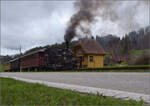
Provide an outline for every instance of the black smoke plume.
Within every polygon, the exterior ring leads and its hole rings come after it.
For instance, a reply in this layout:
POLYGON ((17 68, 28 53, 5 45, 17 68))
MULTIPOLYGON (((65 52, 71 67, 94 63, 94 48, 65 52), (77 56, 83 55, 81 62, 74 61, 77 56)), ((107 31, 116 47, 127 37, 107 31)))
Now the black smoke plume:
POLYGON ((136 4, 131 7, 126 6, 126 8, 124 8, 129 14, 127 17, 127 19, 122 21, 122 17, 124 17, 122 13, 117 11, 120 9, 122 9, 122 7, 120 5, 124 4, 126 2, 122 2, 115 0, 77 0, 74 4, 74 6, 77 11, 71 18, 68 24, 68 26, 65 33, 64 37, 65 41, 70 42, 74 37, 78 37, 81 35, 77 32, 79 31, 86 35, 91 35, 91 25, 95 24, 97 21, 97 17, 99 17, 103 20, 109 20, 109 21, 117 23, 120 27, 124 30, 134 29, 135 27, 139 27, 138 23, 134 20, 134 17, 137 11, 138 5, 139 7, 141 3, 147 4, 148 0, 143 1, 145 2, 136 1, 135 3, 136 4))

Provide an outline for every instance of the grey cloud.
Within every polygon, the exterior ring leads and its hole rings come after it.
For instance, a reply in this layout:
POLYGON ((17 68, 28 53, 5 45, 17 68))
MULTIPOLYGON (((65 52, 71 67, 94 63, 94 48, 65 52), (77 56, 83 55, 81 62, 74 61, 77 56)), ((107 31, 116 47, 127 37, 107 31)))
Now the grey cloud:
MULTIPOLYGON (((129 31, 136 30, 141 27, 142 27, 140 23, 136 22, 139 20, 135 18, 139 12, 138 9, 142 7, 144 4, 145 8, 141 10, 144 12, 147 11, 147 15, 145 16, 148 16, 148 7, 147 0, 143 1, 129 1, 107 0, 79 0, 75 2, 74 6, 77 10, 77 11, 71 18, 69 22, 69 24, 66 30, 66 32, 64 38, 67 41, 71 41, 74 37, 78 37, 81 33, 91 35, 92 30, 91 26, 93 26, 99 21, 95 18, 98 17, 104 21, 109 21, 109 24, 108 22, 107 26, 112 23, 114 23, 118 25, 118 27, 116 30, 124 31, 125 32, 129 31), (81 31, 80 32, 80 33, 77 32, 81 31), (88 26, 90 27, 85 27, 88 26)), ((104 22, 100 23, 103 27, 104 22)), ((148 19, 147 21, 146 19, 147 23, 146 25, 148 25, 148 19)), ((143 16, 143 21, 145 20, 143 16)), ((142 15, 142 11, 140 14, 142 15)), ((109 31, 105 32, 106 33, 109 31)), ((113 29, 113 26, 112 27, 113 29)))
POLYGON ((72 4, 65 4, 63 5, 57 2, 38 2, 20 2, 16 1, 18 2, 3 2, 2 7, 2 21, 1 25, 2 45, 2 54, 6 54, 6 50, 7 51, 10 53, 9 51, 11 50, 15 51, 14 50, 18 51, 20 45, 21 45, 24 50, 30 49, 29 48, 37 46, 41 46, 58 42, 62 42, 63 40, 64 29, 66 24, 67 24, 67 21, 73 12, 72 11, 72 4))
MULTIPOLYGON (((65 31, 67 28, 68 22, 72 15, 78 11, 77 7, 73 8, 74 2, 76 1, 64 1, 60 2, 56 1, 49 2, 51 1, 40 1, 36 2, 32 1, 11 1, 13 2, 8 1, 6 2, 2 2, 1 7, 1 17, 2 21, 1 25, 2 45, 2 54, 5 54, 18 53, 18 50, 21 43, 23 50, 23 51, 36 46, 41 46, 49 44, 59 43, 64 41, 63 36, 64 38, 65 31)), ((115 7, 115 6, 111 7, 111 11, 116 11, 117 15, 118 16, 114 16, 110 19, 114 21, 106 20, 105 20, 101 17, 96 17, 97 19, 96 23, 90 24, 91 31, 93 35, 105 35, 110 33, 114 33, 119 35, 120 36, 124 35, 124 34, 129 32, 130 30, 134 30, 144 26, 148 25, 148 20, 149 20, 148 16, 147 3, 143 4, 143 3, 138 4, 133 2, 129 3, 122 1, 120 1, 119 6, 115 7), (132 18, 129 16, 133 15, 128 13, 136 13, 135 17, 132 18), (138 5, 138 6, 135 11, 133 7, 133 5, 138 5), (131 23, 130 20, 132 19, 133 19, 137 22, 132 21, 131 23), (119 20, 114 19, 117 17, 119 20), (129 21, 129 25, 127 22, 129 21), (129 26, 132 25, 134 26, 129 26)), ((83 25, 84 26, 88 24, 83 25)))

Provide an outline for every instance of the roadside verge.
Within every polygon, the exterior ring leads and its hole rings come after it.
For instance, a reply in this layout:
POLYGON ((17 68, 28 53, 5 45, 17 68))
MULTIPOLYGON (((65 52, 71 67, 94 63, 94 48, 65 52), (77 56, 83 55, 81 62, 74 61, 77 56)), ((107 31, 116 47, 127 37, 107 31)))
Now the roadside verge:
POLYGON ((115 90, 106 89, 98 88, 84 86, 76 85, 67 84, 61 83, 57 83, 45 81, 37 80, 26 79, 17 77, 11 77, 0 75, 0 77, 11 78, 22 81, 33 83, 38 83, 46 85, 50 87, 65 89, 68 89, 77 91, 83 93, 90 93, 95 94, 99 93, 105 96, 110 96, 116 98, 123 98, 121 99, 126 100, 131 99, 136 100, 138 101, 142 99, 145 102, 149 104, 150 104, 150 96, 148 95, 137 93, 123 91, 115 90))

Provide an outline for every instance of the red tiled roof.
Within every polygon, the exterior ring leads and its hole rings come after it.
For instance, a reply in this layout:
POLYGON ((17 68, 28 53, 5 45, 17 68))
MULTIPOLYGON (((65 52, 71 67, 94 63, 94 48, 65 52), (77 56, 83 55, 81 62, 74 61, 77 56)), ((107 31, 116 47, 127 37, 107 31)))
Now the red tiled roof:
POLYGON ((78 45, 80 45, 83 50, 84 50, 86 54, 105 54, 105 51, 104 50, 96 40, 87 38, 82 38, 81 40, 80 38, 77 44, 78 45))

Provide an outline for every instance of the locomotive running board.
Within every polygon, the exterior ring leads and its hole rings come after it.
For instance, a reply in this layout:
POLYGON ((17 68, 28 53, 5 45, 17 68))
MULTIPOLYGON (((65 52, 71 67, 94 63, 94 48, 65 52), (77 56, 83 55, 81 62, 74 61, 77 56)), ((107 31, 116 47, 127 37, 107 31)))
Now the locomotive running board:
POLYGON ((37 80, 26 79, 17 77, 12 77, 1 75, 0 76, 1 77, 8 78, 12 78, 17 80, 33 83, 38 83, 43 84, 47 86, 56 88, 67 89, 80 92, 83 93, 89 93, 96 94, 98 93, 103 95, 104 96, 109 96, 115 98, 120 98, 124 100, 127 100, 132 99, 138 101, 142 100, 141 99, 145 102, 149 104, 150 104, 150 95, 148 95, 137 93, 123 91, 117 90, 113 90, 107 89, 97 88, 84 86, 76 85, 61 83, 57 83, 45 81, 37 80))

